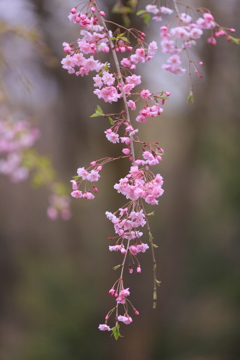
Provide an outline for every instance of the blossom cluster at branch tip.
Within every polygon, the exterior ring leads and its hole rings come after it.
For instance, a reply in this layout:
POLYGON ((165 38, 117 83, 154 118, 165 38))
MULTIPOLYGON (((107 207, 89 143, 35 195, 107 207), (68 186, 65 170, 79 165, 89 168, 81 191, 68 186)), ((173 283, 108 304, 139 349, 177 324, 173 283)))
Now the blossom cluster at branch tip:
MULTIPOLYGON (((197 20, 194 22, 194 18, 187 13, 178 11, 180 12, 173 19, 172 21, 168 21, 168 25, 160 26, 160 36, 162 39, 160 43, 162 52, 170 55, 166 63, 162 65, 163 69, 177 75, 182 75, 187 70, 181 66, 182 62, 181 57, 183 53, 188 51, 188 49, 195 45, 202 36, 204 30, 210 30, 212 34, 207 40, 207 42, 215 46, 217 42, 216 38, 221 37, 225 37, 229 42, 231 39, 227 32, 235 32, 235 29, 225 29, 219 26, 215 21, 211 13, 202 11, 202 16, 197 16, 197 20), (177 26, 173 26, 174 19, 177 21, 177 26)), ((163 21, 162 15, 165 14, 170 15, 174 12, 172 9, 165 7, 159 7, 150 4, 145 6, 146 12, 154 15, 153 20, 159 21, 163 21)), ((195 71, 199 77, 202 77, 195 63, 191 62, 195 67, 195 71)), ((187 11, 190 8, 186 6, 187 11)))
POLYGON ((15 183, 24 180, 28 177, 29 172, 28 168, 24 165, 24 151, 32 147, 40 135, 40 131, 35 127, 31 126, 28 120, 22 120, 14 121, 10 115, 6 114, 0 121, 0 153, 1 157, 0 162, 0 174, 4 174, 10 177, 10 180, 15 183))

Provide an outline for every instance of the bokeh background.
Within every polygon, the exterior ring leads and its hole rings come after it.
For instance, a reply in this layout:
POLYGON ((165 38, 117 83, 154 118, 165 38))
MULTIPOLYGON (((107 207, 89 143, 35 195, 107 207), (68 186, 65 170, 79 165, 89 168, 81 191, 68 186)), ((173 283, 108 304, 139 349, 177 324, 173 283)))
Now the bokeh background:
MULTIPOLYGON (((157 245, 158 277, 162 282, 158 294, 158 308, 152 311, 152 267, 150 253, 141 257, 143 271, 141 275, 133 275, 128 283, 132 290, 132 299, 140 313, 131 326, 121 326, 124 337, 117 341, 96 328, 113 304, 108 291, 117 275, 111 270, 119 261, 118 254, 109 254, 107 237, 113 234, 111 223, 105 218, 104 211, 115 211, 124 201, 113 189, 113 184, 126 173, 129 164, 124 162, 110 164, 103 174, 99 186, 100 190, 94 202, 72 199, 72 219, 66 222, 59 220, 52 222, 46 216, 48 193, 46 189, 33 190, 30 180, 15 185, 3 176, 0 180, 0 360, 90 360, 94 359, 179 360, 240 360, 240 281, 240 217, 240 165, 239 129, 240 125, 240 54, 238 46, 220 38, 215 49, 203 41, 193 57, 204 62, 204 79, 194 77, 195 103, 186 105, 189 88, 188 75, 179 78, 161 71, 163 59, 160 53, 153 62, 139 68, 147 86, 153 91, 164 90, 172 93, 160 118, 154 119, 142 128, 142 139, 159 141, 166 153, 159 169, 165 181, 165 192, 151 220, 152 229, 157 245)), ((11 35, 1 39, 1 49, 7 64, 3 79, 12 111, 24 111, 35 118, 42 134, 37 146, 39 152, 50 157, 61 179, 68 183, 78 167, 85 166, 94 159, 118 154, 119 148, 107 142, 103 133, 107 125, 99 118, 89 119, 96 105, 91 78, 77 78, 61 68, 62 42, 76 40, 79 28, 68 22, 67 16, 70 8, 77 4, 73 0, 0 0, 0 21, 38 31, 42 40, 36 43, 11 35)), ((240 38, 240 0, 193 1, 197 7, 206 5, 215 15, 216 21, 224 26, 235 27, 240 38)), ((110 13, 114 0, 102 2, 102 7, 113 20, 122 21, 119 17, 110 13)), ((158 34, 158 27, 147 31, 147 41, 158 34)), ((141 21, 133 16, 132 23, 146 31, 141 21)))

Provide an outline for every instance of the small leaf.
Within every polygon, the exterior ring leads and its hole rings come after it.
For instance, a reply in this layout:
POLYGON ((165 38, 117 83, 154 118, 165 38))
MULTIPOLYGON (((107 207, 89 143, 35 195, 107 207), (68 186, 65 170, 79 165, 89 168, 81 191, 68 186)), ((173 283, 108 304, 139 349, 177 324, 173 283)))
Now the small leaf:
POLYGON ((154 244, 152 244, 154 248, 158 248, 158 246, 157 245, 153 243, 154 244))
POLYGON ((194 103, 194 99, 193 92, 192 89, 189 93, 187 100, 187 103, 192 103, 190 102, 194 103))
POLYGON ((230 35, 230 40, 231 42, 236 44, 239 45, 240 45, 240 39, 239 38, 235 38, 231 36, 230 35))
POLYGON ((115 124, 114 123, 114 120, 110 117, 108 117, 108 119, 111 125, 115 124))
POLYGON ((154 215, 154 211, 152 212, 147 214, 147 216, 153 216, 154 215))
POLYGON ((112 332, 113 337, 114 335, 115 340, 118 340, 119 337, 123 337, 122 336, 120 333, 120 329, 119 331, 120 327, 120 326, 117 322, 115 326, 116 327, 111 328, 112 332))
POLYGON ((78 175, 74 176, 73 175, 73 180, 78 181, 81 179, 81 176, 76 176, 78 175))
POLYGON ((129 28, 131 24, 131 20, 130 20, 129 16, 128 16, 124 14, 123 17, 123 23, 126 28, 129 28))
POLYGON ((123 40, 125 42, 130 43, 130 41, 124 36, 119 36, 121 40, 123 40))
POLYGON ((104 116, 103 110, 101 109, 99 105, 98 104, 94 114, 93 114, 89 117, 95 117, 104 116))
POLYGON ((113 270, 116 270, 122 266, 123 265, 117 265, 113 267, 113 270))
POLYGON ((151 18, 150 14, 146 13, 144 16, 144 22, 148 27, 149 22, 151 18))
POLYGON ((162 281, 160 281, 156 279, 157 280, 155 280, 157 285, 160 286, 161 282, 162 281))
POLYGON ((140 10, 135 14, 138 16, 142 15, 148 12, 145 11, 147 10, 140 10))

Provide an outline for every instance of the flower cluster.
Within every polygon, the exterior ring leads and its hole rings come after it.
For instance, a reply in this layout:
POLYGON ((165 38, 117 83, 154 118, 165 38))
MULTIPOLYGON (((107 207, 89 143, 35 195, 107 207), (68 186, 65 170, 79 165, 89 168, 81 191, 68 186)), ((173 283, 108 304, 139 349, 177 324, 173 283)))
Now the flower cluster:
POLYGON ((162 188, 163 180, 160 174, 154 175, 153 173, 144 169, 139 170, 138 166, 132 166, 128 175, 120 180, 119 183, 114 185, 114 187, 118 192, 122 194, 127 198, 135 201, 141 198, 145 200, 149 204, 153 205, 157 205, 159 203, 156 199, 162 195, 164 191, 162 188))
MULTIPOLYGON (((121 207, 119 210, 120 216, 118 217, 110 212, 106 212, 106 215, 109 220, 114 224, 114 229, 116 234, 120 236, 123 239, 129 239, 131 240, 137 238, 139 238, 144 234, 136 229, 140 226, 144 227, 146 223, 145 218, 145 214, 144 216, 143 210, 137 211, 139 212, 133 211, 132 210, 129 214, 128 212, 128 208, 127 207, 123 209, 121 207)), ((122 245, 121 244, 120 249, 117 244, 114 248, 114 246, 109 247, 110 252, 111 251, 115 251, 120 250, 123 255, 126 251, 122 245)))
POLYGON ((4 157, 0 161, 0 173, 4 174, 9 176, 12 182, 18 182, 23 180, 27 178, 29 173, 28 168, 24 165, 23 156, 25 150, 31 148, 40 135, 40 133, 38 129, 30 125, 29 121, 23 120, 14 121, 9 114, 0 119, 0 154, 4 157))
MULTIPOLYGON (((167 61, 167 63, 162 65, 162 69, 169 71, 174 74, 179 75, 183 74, 187 70, 181 67, 182 61, 181 56, 185 51, 187 54, 188 60, 194 64, 195 70, 199 77, 202 77, 196 64, 189 60, 188 49, 195 45, 202 36, 203 34, 203 30, 210 30, 212 34, 208 39, 207 42, 215 46, 217 41, 216 38, 225 36, 228 41, 231 39, 228 32, 235 32, 235 29, 220 27, 215 21, 213 16, 210 12, 206 12, 206 9, 197 9, 203 15, 199 17, 196 11, 190 7, 186 5, 187 12, 180 12, 175 2, 175 7, 176 15, 172 20, 168 22, 168 25, 159 27, 161 31, 160 33, 161 41, 160 43, 162 52, 170 55, 167 61), (173 27, 173 21, 177 20, 177 26, 173 27), (194 15, 192 17, 188 14, 190 9, 194 15)), ((153 20, 160 21, 162 20, 162 14, 172 14, 174 10, 164 7, 159 8, 155 5, 146 5, 146 12, 154 14, 153 20)))
MULTIPOLYGON (((149 143, 141 140, 138 136, 139 130, 132 125, 131 114, 141 104, 137 116, 132 116, 136 122, 146 123, 148 118, 158 117, 163 111, 162 106, 171 93, 164 91, 157 93, 153 93, 148 89, 140 87, 142 80, 140 75, 134 73, 139 63, 143 64, 151 60, 158 48, 157 43, 152 40, 148 45, 145 41, 145 34, 137 29, 128 29, 115 24, 117 29, 113 32, 108 29, 108 22, 104 19, 105 13, 100 10, 96 1, 92 0, 82 6, 80 11, 73 7, 68 18, 80 27, 80 38, 70 44, 65 42, 63 44, 66 56, 62 61, 62 65, 70 74, 87 75, 93 70, 97 73, 93 78, 93 92, 99 99, 111 104, 119 101, 123 103, 122 112, 107 114, 97 105, 96 111, 91 117, 102 117, 110 122, 110 127, 104 131, 107 140, 114 144, 121 143, 123 147, 121 156, 114 158, 109 157, 91 162, 89 168, 82 167, 77 170, 77 174, 72 181, 72 197, 79 198, 93 199, 98 190, 94 185, 88 185, 99 180, 101 171, 104 165, 112 161, 128 158, 131 163, 128 174, 122 178, 114 185, 114 189, 125 197, 128 202, 114 213, 107 211, 106 216, 113 223, 115 235, 108 239, 116 242, 108 247, 111 252, 120 252, 122 260, 120 264, 113 268, 121 270, 119 276, 108 293, 115 298, 115 306, 105 315, 105 323, 98 326, 101 331, 112 331, 116 339, 120 336, 119 323, 130 324, 133 320, 129 313, 129 306, 135 314, 139 314, 129 299, 130 293, 129 288, 124 286, 124 277, 127 259, 129 260, 128 272, 133 274, 133 268, 136 264, 136 272, 141 274, 141 267, 138 257, 139 253, 145 253, 147 249, 151 248, 154 281, 153 296, 153 303, 155 308, 157 296, 156 286, 160 283, 156 277, 156 264, 153 240, 148 219, 153 213, 147 214, 144 204, 157 205, 160 197, 163 193, 163 177, 159 174, 154 174, 149 168, 160 163, 162 159, 163 151, 156 142, 149 143), (106 54, 111 53, 115 67, 115 71, 110 70, 110 63, 100 61, 100 53, 106 54), (115 326, 111 328, 108 324, 109 318, 115 312, 115 326), (141 241, 147 232, 149 239, 148 244, 141 241), (119 315, 119 306, 123 307, 123 315, 119 315), (141 154, 137 159, 136 150, 141 154)), ((140 11, 143 16, 153 14, 156 21, 162 20, 162 14, 172 15, 175 11, 175 17, 165 26, 161 27, 161 46, 162 52, 171 55, 162 68, 176 74, 183 74, 185 69, 181 67, 181 56, 184 50, 188 54, 188 49, 194 45, 206 29, 214 32, 214 37, 223 36, 224 30, 215 31, 218 27, 211 14, 202 10, 202 16, 195 20, 186 12, 180 13, 175 0, 173 0, 174 9, 150 4, 146 6, 146 10, 140 11), (172 26, 177 20, 177 26, 172 26)))
POLYGON ((49 202, 50 204, 48 208, 47 209, 47 214, 50 219, 55 220, 58 218, 58 214, 63 220, 67 220, 70 219, 71 215, 70 208, 69 209, 70 201, 70 200, 68 196, 62 196, 54 194, 51 194, 49 198, 49 202))

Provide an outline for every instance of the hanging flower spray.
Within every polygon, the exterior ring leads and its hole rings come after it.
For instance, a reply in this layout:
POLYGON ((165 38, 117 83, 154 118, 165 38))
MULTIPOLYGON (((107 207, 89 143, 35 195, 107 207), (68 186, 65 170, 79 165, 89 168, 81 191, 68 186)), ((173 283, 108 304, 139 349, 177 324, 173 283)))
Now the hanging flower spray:
MULTIPOLYGON (((153 291, 153 307, 156 308, 157 294, 157 286, 161 284, 156 275, 157 266, 154 251, 157 246, 153 241, 149 218, 153 213, 146 213, 145 204, 158 205, 159 198, 164 194, 162 175, 153 172, 152 168, 161 162, 164 152, 157 142, 146 142, 140 138, 137 123, 146 123, 150 119, 161 115, 165 101, 169 99, 171 92, 165 91, 155 93, 141 86, 142 82, 141 76, 137 74, 137 66, 149 62, 155 56, 159 46, 155 40, 147 42, 145 33, 136 29, 122 26, 106 20, 106 14, 99 7, 97 1, 89 1, 81 4, 71 10, 68 19, 80 28, 80 38, 71 43, 63 42, 64 51, 67 55, 61 61, 63 67, 70 74, 81 76, 89 75, 93 77, 94 94, 101 100, 110 104, 121 101, 123 110, 119 113, 105 114, 101 107, 97 104, 95 112, 91 117, 100 117, 107 118, 110 125, 105 131, 105 136, 109 142, 122 144, 122 154, 116 158, 108 157, 92 161, 88 168, 83 167, 77 168, 77 175, 73 177, 71 195, 75 198, 94 199, 99 189, 94 185, 99 179, 105 165, 110 162, 128 158, 130 165, 129 172, 114 185, 114 189, 126 198, 124 205, 113 213, 106 210, 106 216, 113 224, 115 236, 110 238, 111 242, 109 248, 110 252, 119 251, 122 255, 122 262, 113 268, 119 271, 119 276, 108 292, 114 299, 114 307, 106 314, 104 323, 99 325, 99 330, 112 332, 116 340, 120 335, 120 323, 129 324, 133 322, 132 314, 139 315, 138 311, 130 300, 130 290, 125 281, 126 273, 136 272, 141 274, 141 265, 137 255, 150 250, 152 255, 154 284, 153 291), (107 54, 113 61, 114 67, 107 62, 101 62, 101 53, 107 54), (137 116, 132 115, 137 105, 140 110, 137 116), (147 229, 148 239, 144 240, 143 228, 147 229), (108 29, 110 23, 116 27, 114 32, 108 29), (136 150, 141 152, 141 157, 136 158, 136 150), (108 324, 112 321, 112 327, 108 324)), ((157 22, 166 20, 166 24, 160 27, 160 48, 163 53, 169 54, 169 58, 161 68, 177 75, 182 75, 186 70, 182 65, 182 57, 186 55, 188 62, 188 71, 191 85, 188 101, 193 101, 192 69, 202 78, 199 68, 203 62, 196 63, 190 59, 190 48, 195 46, 205 30, 210 32, 208 40, 210 44, 215 45, 218 37, 224 37, 229 41, 239 43, 238 39, 233 38, 230 34, 236 30, 223 28, 216 23, 211 13, 206 9, 195 9, 173 0, 172 7, 149 4, 142 10, 138 11, 137 15, 143 17, 145 23, 149 22, 151 18, 157 22)))

